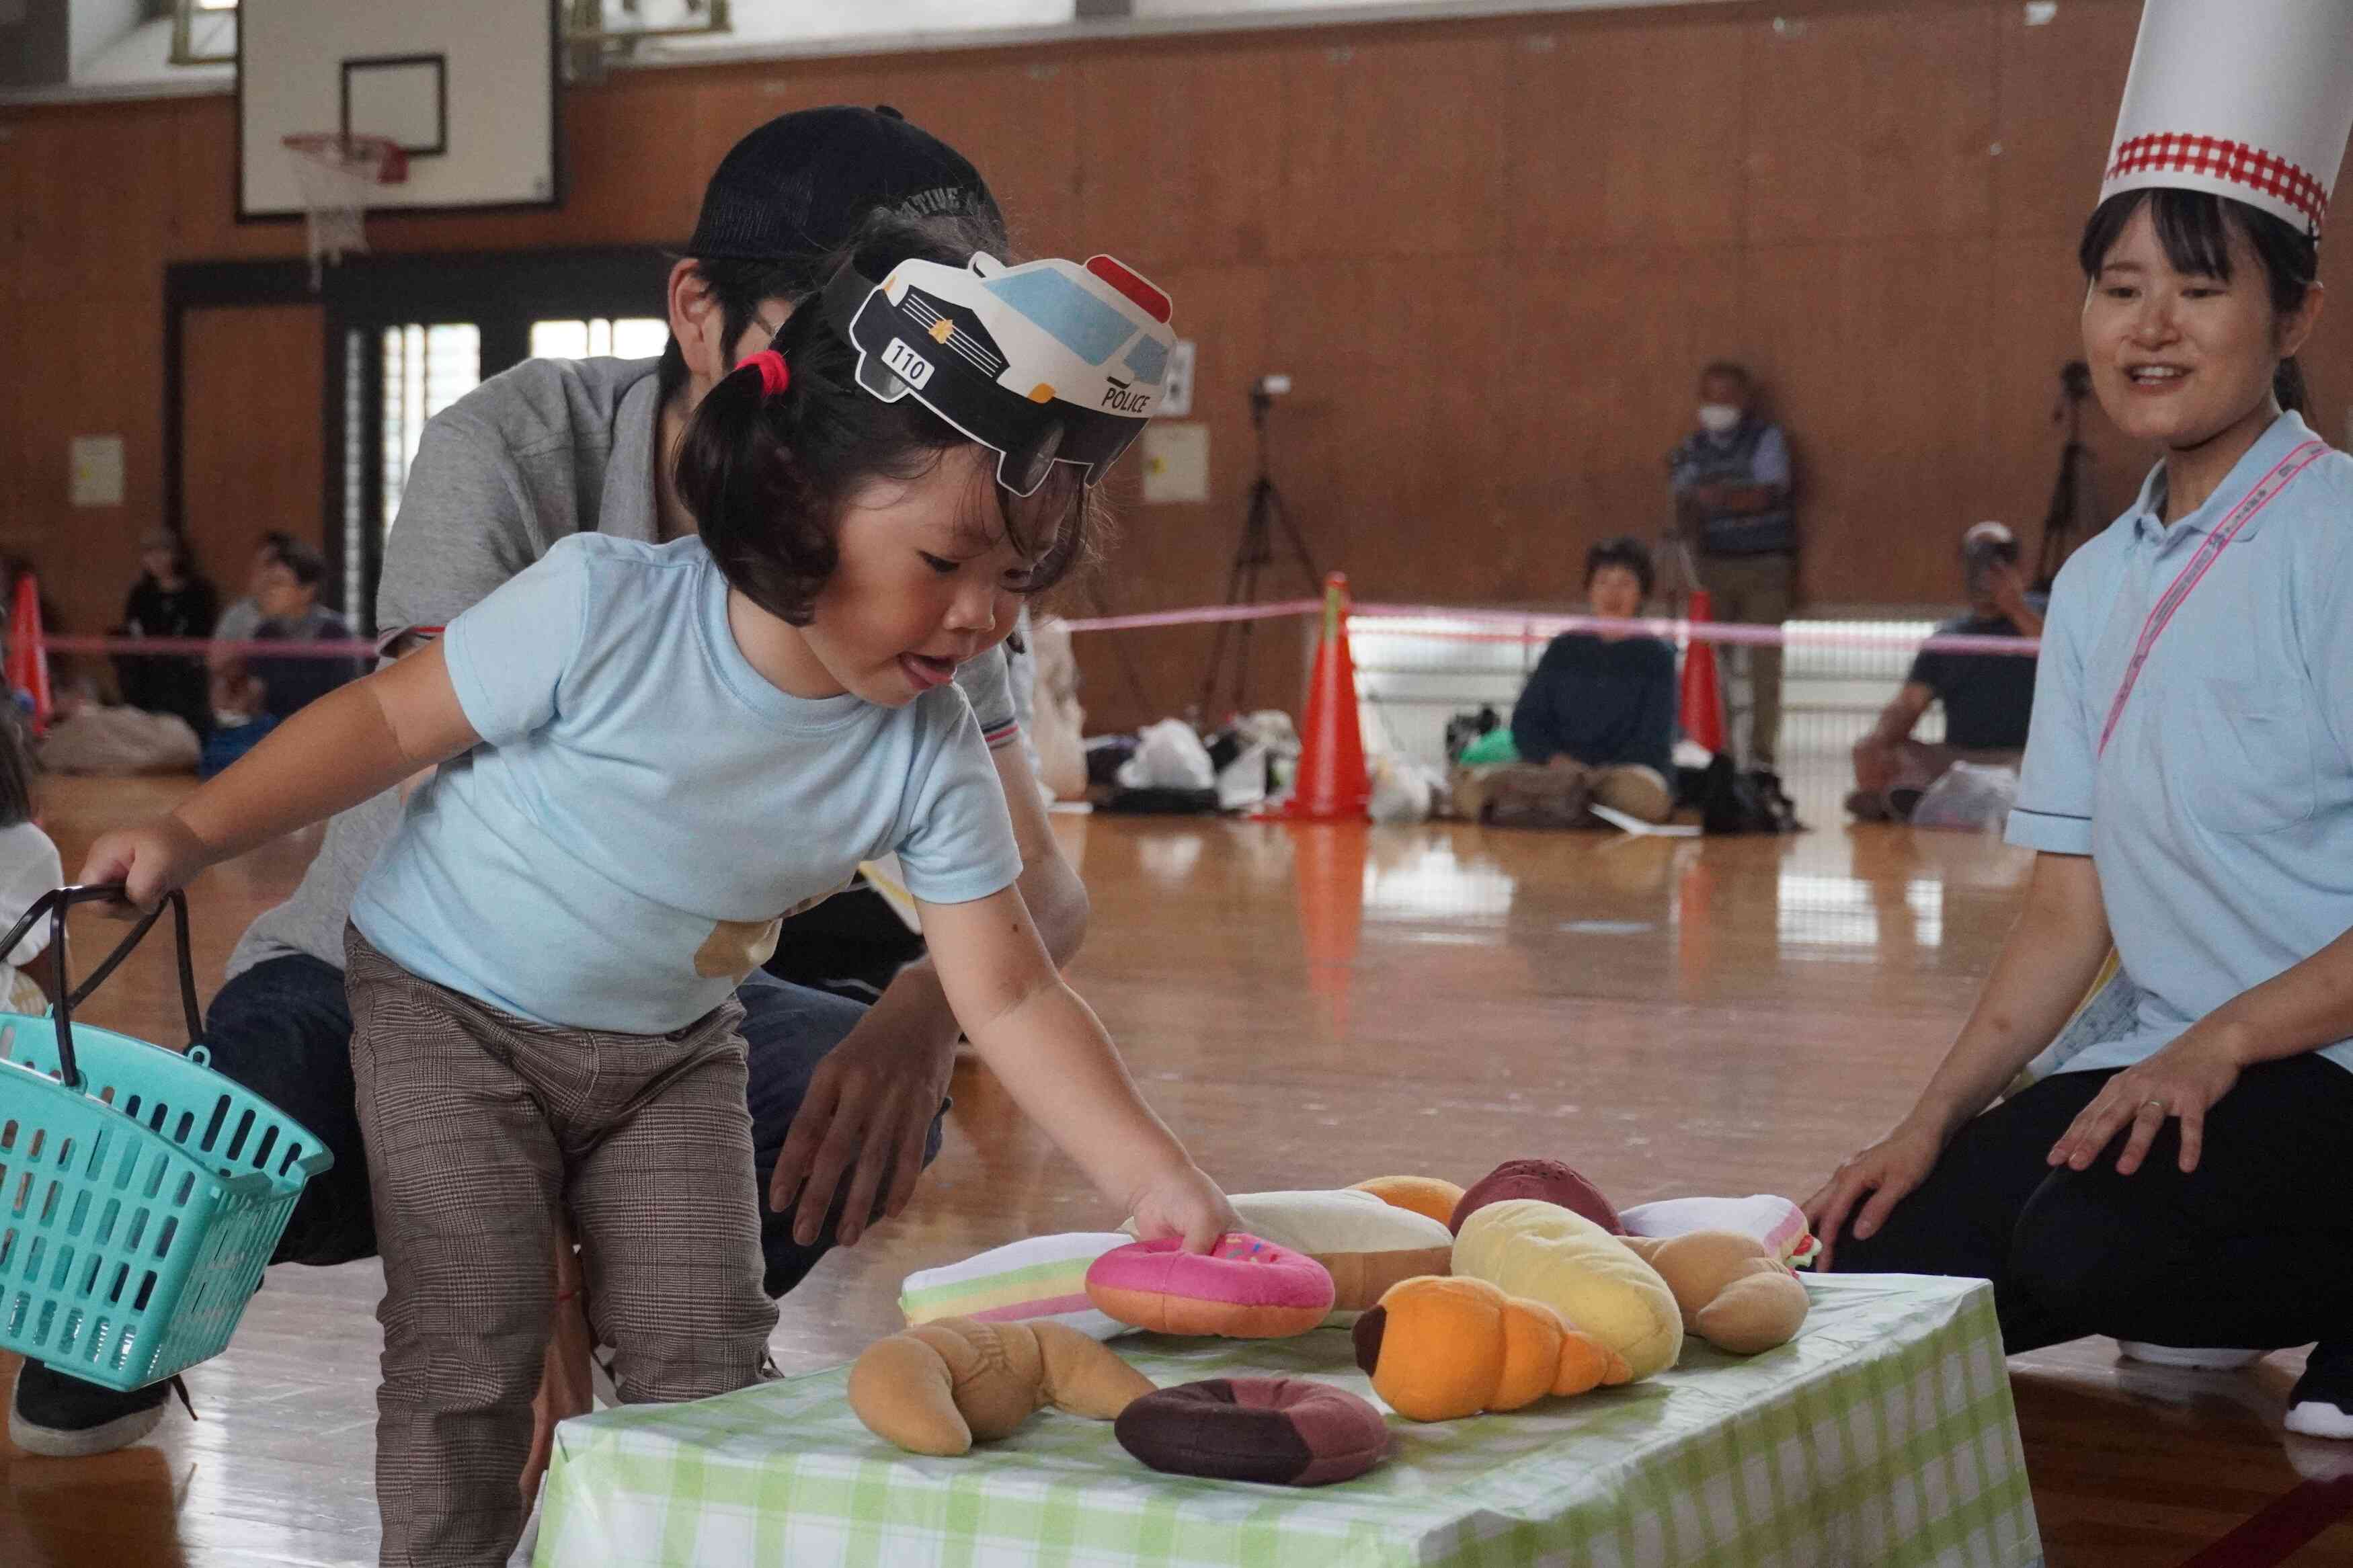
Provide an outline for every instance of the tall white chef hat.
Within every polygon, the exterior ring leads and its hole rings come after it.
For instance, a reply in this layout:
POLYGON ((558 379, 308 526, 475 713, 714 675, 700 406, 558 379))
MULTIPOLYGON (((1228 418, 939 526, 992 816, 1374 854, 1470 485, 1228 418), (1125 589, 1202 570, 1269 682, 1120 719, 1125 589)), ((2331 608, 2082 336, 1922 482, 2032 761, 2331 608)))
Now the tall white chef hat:
POLYGON ((2186 188, 2232 197, 2276 216, 2300 231, 2317 237, 2353 125, 2353 0, 2147 0, 2099 197, 2143 187, 2186 188))

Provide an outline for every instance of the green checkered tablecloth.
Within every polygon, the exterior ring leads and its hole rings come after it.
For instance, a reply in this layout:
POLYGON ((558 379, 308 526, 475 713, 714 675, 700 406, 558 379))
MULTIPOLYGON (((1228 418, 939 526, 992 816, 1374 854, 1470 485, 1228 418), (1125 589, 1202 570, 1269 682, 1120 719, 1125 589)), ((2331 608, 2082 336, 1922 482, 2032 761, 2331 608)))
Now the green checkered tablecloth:
MULTIPOLYGON (((1797 1342, 1750 1360, 1721 1355, 1694 1342, 1677 1370, 1629 1387, 1454 1423, 1419 1426, 1392 1416, 1397 1449, 1388 1465, 1356 1481, 1314 1490, 1191 1480, 1152 1473, 1120 1449, 1108 1425, 1043 1412, 1012 1438, 955 1460, 909 1456, 869 1435, 847 1407, 840 1367, 688 1405, 629 1407, 568 1422, 558 1429, 536 1561, 540 1568, 787 1564, 792 1568, 1128 1568, 1576 1565, 1761 1564, 1803 1568, 2039 1564, 2040 1544, 1989 1288, 1981 1282, 1901 1276, 1810 1279, 1814 1310, 1797 1342)), ((1323 1378, 1370 1395, 1345 1332, 1329 1330, 1280 1343, 1127 1339, 1115 1347, 1162 1385, 1213 1376, 1273 1373, 1323 1378)))

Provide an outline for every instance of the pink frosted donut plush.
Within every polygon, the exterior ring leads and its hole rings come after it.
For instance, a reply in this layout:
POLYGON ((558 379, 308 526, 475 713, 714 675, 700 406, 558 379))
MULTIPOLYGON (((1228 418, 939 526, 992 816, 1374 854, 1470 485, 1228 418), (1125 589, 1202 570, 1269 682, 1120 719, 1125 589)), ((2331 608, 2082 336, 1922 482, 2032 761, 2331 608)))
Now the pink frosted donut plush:
POLYGON ((1226 1235, 1208 1255, 1187 1253, 1175 1237, 1124 1246, 1097 1258, 1086 1275, 1087 1296, 1097 1310, 1121 1322, 1170 1335, 1271 1339, 1293 1336, 1317 1327, 1332 1310, 1336 1293, 1331 1274, 1314 1259, 1241 1232, 1226 1235))

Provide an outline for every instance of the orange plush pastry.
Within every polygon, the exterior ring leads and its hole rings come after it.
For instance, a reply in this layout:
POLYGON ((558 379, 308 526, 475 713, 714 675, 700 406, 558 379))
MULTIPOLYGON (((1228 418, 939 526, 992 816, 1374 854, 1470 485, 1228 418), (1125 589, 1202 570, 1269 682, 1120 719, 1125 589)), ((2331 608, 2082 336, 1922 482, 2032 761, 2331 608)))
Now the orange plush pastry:
POLYGON ((1550 1307, 1510 1295, 1477 1279, 1425 1277, 1396 1284, 1355 1326, 1357 1364, 1371 1376, 1375 1391, 1399 1415, 1419 1421, 1448 1421, 1480 1413, 1516 1410, 1546 1396, 1571 1394, 1628 1381, 1630 1369, 1622 1358, 1595 1339, 1567 1325, 1550 1307))
POLYGON ((1391 1206, 1425 1215, 1442 1225, 1451 1225, 1451 1216, 1464 1196, 1464 1188, 1440 1178, 1416 1176, 1382 1176, 1356 1184, 1353 1190, 1367 1192, 1391 1206))
POLYGON ((1728 1353, 1748 1355, 1781 1346, 1794 1338, 1807 1316, 1810 1300, 1805 1289, 1768 1244, 1742 1232, 1696 1231, 1663 1239, 1630 1236, 1618 1238, 1654 1268, 1672 1292, 1687 1331, 1728 1353))

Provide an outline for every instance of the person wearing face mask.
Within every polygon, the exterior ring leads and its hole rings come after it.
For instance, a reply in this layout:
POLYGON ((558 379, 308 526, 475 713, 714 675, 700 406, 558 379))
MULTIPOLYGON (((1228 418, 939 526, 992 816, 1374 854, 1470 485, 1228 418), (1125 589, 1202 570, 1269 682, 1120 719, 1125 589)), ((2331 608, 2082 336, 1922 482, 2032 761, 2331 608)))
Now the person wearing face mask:
MULTIPOLYGON (((1698 427, 1670 455, 1672 482, 1681 532, 1698 552, 1701 583, 1712 595, 1714 615, 1720 620, 1778 626, 1791 616, 1796 603, 1798 543, 1789 451, 1783 429, 1758 416, 1755 383, 1744 365, 1723 360, 1706 366, 1699 382, 1698 427)), ((1778 791, 1778 744, 1780 726, 1782 653, 1778 645, 1760 645, 1742 651, 1752 696, 1748 764, 1778 791)))
POLYGON ((2318 237, 2353 123, 2353 35, 2343 7, 2295 0, 2147 0, 2105 183, 2081 242, 2084 341, 2100 405, 2124 432, 2163 451, 2129 510, 2071 557, 2053 587, 2010 843, 2037 851, 2023 910, 1970 1017, 1904 1121, 1843 1163, 1806 1205, 1829 1268, 1986 1278, 2010 1352, 2105 1333, 2135 1358, 2220 1369, 2317 1341, 2289 1398, 2286 1426, 2306 1435, 2353 1440, 2353 458, 2329 448, 2304 420, 2298 354, 2319 321, 2318 237), (2121 986, 2067 1026, 2114 949, 2121 986))
MULTIPOLYGON (((1845 803, 1850 814, 1863 821, 1908 820, 1921 795, 1958 761, 2015 769, 2023 757, 2037 662, 2029 655, 1947 651, 1930 648, 1920 651, 1903 687, 1882 712, 1873 731, 1853 747, 1855 786, 1845 803), (1945 705, 1946 739, 1934 744, 1912 739, 1919 721, 1936 701, 1945 705)), ((1963 536, 1959 552, 1970 614, 1943 622, 1935 630, 1937 637, 2040 637, 2048 597, 2028 590, 2019 568, 2020 546, 2013 531, 1997 521, 1976 523, 1963 536)))

